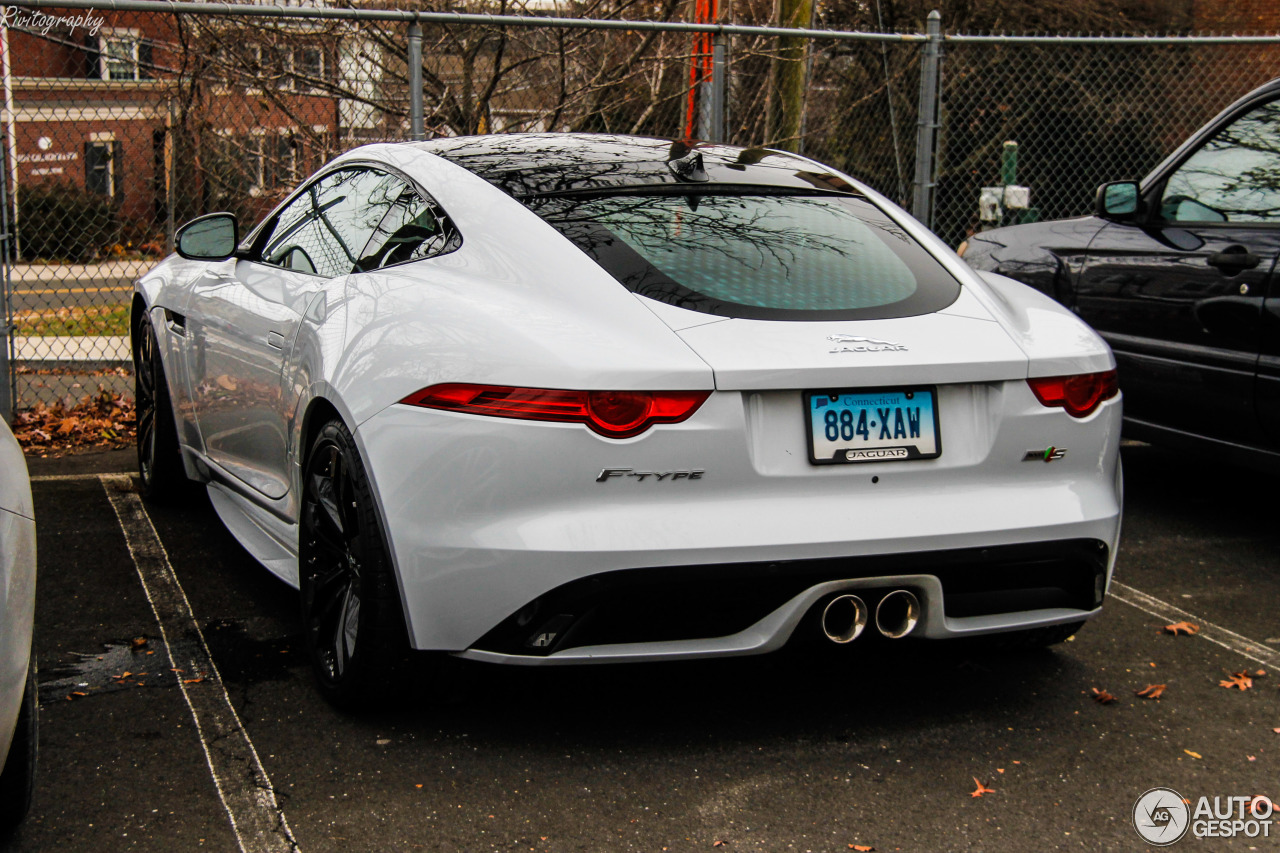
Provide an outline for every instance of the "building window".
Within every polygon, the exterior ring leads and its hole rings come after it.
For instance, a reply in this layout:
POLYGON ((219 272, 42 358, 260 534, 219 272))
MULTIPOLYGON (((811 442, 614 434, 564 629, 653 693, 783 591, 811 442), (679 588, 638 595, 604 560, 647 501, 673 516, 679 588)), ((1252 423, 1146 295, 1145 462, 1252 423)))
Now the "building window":
POLYGON ((120 141, 92 141, 85 143, 84 159, 85 167, 85 187, 88 191, 118 201, 123 186, 120 173, 122 147, 120 141))
POLYGON ((97 47, 98 59, 98 71, 101 79, 112 81, 135 81, 147 79, 151 76, 152 46, 150 42, 142 39, 138 30, 122 29, 105 29, 99 34, 97 47))
POLYGON ((325 79, 324 54, 319 48, 298 48, 293 53, 293 63, 298 75, 297 88, 302 89, 312 88, 318 81, 325 79))

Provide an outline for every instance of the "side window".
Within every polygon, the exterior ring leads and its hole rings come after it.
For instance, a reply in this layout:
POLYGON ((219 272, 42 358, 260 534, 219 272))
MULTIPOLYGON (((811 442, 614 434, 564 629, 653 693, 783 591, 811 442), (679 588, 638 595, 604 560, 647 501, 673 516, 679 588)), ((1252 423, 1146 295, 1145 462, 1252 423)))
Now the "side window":
POLYGON ((438 256, 455 250, 462 243, 458 233, 442 209, 432 200, 424 197, 414 190, 406 187, 374 231, 365 248, 357 269, 366 271, 409 261, 438 256))
POLYGON ((405 184, 395 177, 369 169, 347 169, 332 173, 312 184, 282 211, 263 252, 263 262, 288 269, 328 277, 350 274, 357 267, 361 251, 381 221, 404 192, 405 184))
POLYGON ((1175 222, 1280 222, 1280 100, 1257 107, 1216 133, 1172 174, 1167 182, 1161 203, 1161 215, 1165 220, 1175 222))

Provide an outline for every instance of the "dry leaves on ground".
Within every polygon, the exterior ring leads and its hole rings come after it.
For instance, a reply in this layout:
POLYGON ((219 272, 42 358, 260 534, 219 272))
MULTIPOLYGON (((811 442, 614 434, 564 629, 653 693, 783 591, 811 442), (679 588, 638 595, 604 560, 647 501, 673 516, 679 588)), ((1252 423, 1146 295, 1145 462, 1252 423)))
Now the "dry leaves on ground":
POLYGON ((1104 690, 1100 690, 1095 687, 1091 688, 1092 694, 1091 698, 1101 704, 1110 704, 1117 701, 1115 696, 1104 690))
POLYGON ((1167 686, 1166 684, 1149 684, 1148 686, 1135 692, 1135 694, 1145 699, 1158 700, 1160 699, 1167 686))
POLYGON ((15 414, 12 431, 25 452, 30 455, 49 456, 88 448, 111 449, 132 446, 136 441, 134 404, 131 399, 102 390, 97 395, 84 397, 80 402, 70 405, 60 401, 50 405, 40 404, 15 414))
POLYGON ((1189 636, 1198 633, 1200 629, 1198 625, 1185 621, 1180 622, 1165 626, 1162 631, 1173 635, 1177 635, 1183 633, 1189 636))
POLYGON ((982 797, 985 793, 994 793, 995 789, 986 786, 976 777, 972 777, 976 785, 976 789, 971 793, 971 797, 976 798, 982 797))
POLYGON ((1222 687, 1228 689, 1236 688, 1242 691, 1253 687, 1253 677, 1247 672, 1230 673, 1230 679, 1220 680, 1219 684, 1222 687))

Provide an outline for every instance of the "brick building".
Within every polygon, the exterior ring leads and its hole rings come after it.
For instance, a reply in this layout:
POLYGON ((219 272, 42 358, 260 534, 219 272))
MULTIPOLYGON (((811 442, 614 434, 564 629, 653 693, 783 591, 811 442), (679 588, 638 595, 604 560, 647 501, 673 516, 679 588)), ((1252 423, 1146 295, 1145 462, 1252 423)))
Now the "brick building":
MULTIPOLYGON (((83 260, 86 251, 100 254, 118 243, 163 244, 171 223, 213 209, 233 209, 249 218, 257 215, 328 156, 338 128, 339 102, 328 85, 336 72, 337 40, 305 28, 263 27, 261 43, 221 31, 208 22, 146 13, 12 10, 5 16, 9 70, 5 95, 12 98, 13 110, 5 118, 10 173, 22 209, 23 199, 54 192, 64 195, 26 216, 61 216, 64 222, 19 222, 19 234, 78 226, 77 212, 100 200, 110 219, 93 246, 63 255, 83 260)), ((53 254, 44 240, 40 255, 53 254)))

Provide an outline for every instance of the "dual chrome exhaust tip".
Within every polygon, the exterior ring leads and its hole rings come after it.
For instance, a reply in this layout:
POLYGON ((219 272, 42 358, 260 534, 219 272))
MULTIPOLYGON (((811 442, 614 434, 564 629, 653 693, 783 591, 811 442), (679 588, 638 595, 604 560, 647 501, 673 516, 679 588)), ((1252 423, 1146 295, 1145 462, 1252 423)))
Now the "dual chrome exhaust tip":
MULTIPOLYGON (((831 599, 823 609, 820 621, 821 628, 827 639, 836 644, 848 644, 861 635, 868 622, 869 610, 862 598, 852 594, 841 594, 831 599)), ((876 605, 874 620, 875 627, 883 636, 893 639, 905 637, 913 631, 918 623, 921 611, 919 598, 909 590, 898 589, 885 594, 876 605)))

